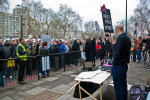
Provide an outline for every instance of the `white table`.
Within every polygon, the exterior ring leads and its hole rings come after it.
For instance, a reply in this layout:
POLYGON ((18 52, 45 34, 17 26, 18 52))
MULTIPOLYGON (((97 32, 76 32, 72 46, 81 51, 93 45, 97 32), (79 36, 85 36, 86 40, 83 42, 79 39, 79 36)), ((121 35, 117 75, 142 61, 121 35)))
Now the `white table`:
MULTIPOLYGON (((98 84, 100 84, 100 99, 102 100, 102 83, 106 80, 111 76, 111 74, 105 71, 103 71, 97 70, 97 71, 83 72, 82 72, 77 76, 76 76, 74 80, 77 81, 79 81, 66 93, 68 93, 79 84, 79 88, 80 100, 82 99, 81 94, 81 90, 82 90, 95 100, 98 100, 94 97, 84 89, 80 86, 80 82, 90 82, 98 84)), ((109 85, 109 82, 108 83, 109 85)))

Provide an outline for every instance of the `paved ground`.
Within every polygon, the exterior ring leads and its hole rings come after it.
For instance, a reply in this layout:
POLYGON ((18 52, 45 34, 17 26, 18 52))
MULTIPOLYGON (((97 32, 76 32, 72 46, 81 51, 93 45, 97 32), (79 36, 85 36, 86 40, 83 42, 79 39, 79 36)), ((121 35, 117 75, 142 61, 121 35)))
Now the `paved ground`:
MULTIPOLYGON (((72 91, 68 94, 66 94, 66 90, 67 92, 76 82, 75 83, 74 78, 70 77, 70 75, 77 75, 84 70, 80 69, 82 68, 78 66, 79 67, 74 68, 74 67, 67 69, 66 72, 61 71, 54 73, 49 77, 38 80, 36 79, 28 81, 25 85, 19 85, 19 84, 3 88, 0 89, 0 99, 3 100, 43 100, 78 100, 80 99, 73 98, 73 95, 74 91, 72 91)), ((130 66, 128 72, 128 78, 127 80, 130 85, 128 86, 138 84, 143 86, 147 84, 146 83, 148 76, 150 76, 150 66, 149 66, 146 68, 140 68, 140 66, 136 63, 130 63, 129 66, 130 66)), ((102 87, 103 96, 103 100, 115 100, 115 95, 114 91, 113 86, 109 86, 106 84, 105 83, 102 87)), ((92 95, 95 97, 99 100, 100 98, 99 94, 99 90, 98 90, 92 95)), ((93 100, 89 97, 85 98, 82 100, 93 100)), ((99 65, 100 64, 98 60, 95 65, 99 65)))

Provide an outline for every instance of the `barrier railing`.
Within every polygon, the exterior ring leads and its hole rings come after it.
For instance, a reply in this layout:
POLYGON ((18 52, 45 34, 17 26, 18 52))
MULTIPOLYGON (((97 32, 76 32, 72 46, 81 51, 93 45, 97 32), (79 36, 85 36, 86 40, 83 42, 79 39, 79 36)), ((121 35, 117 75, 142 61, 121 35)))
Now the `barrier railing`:
POLYGON ((29 56, 28 56, 26 61, 22 60, 23 58, 22 59, 18 58, 2 59, 0 59, 0 67, 1 65, 0 73, 0 77, 4 79, 2 80, 0 80, 0 87, 7 86, 8 86, 19 83, 22 84, 26 81, 31 80, 36 78, 40 79, 40 77, 44 77, 42 78, 49 76, 51 72, 52 73, 61 70, 63 70, 65 73, 66 67, 66 66, 68 67, 70 66, 67 66, 72 64, 77 66, 78 62, 81 66, 81 51, 70 51, 72 52, 62 53, 58 53, 45 55, 29 56), (46 69, 48 70, 45 70, 46 69))

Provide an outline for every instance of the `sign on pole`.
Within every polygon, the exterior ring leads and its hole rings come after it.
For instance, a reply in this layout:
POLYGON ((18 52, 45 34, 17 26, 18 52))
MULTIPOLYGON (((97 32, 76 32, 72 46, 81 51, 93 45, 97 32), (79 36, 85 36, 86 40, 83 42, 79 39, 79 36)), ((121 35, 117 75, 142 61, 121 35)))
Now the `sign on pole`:
POLYGON ((48 49, 50 46, 51 35, 41 35, 41 45, 42 47, 42 43, 45 41, 48 42, 48 49))
POLYGON ((103 20, 104 30, 105 32, 114 33, 113 26, 112 25, 111 14, 109 9, 104 9, 106 10, 102 10, 102 16, 103 20))

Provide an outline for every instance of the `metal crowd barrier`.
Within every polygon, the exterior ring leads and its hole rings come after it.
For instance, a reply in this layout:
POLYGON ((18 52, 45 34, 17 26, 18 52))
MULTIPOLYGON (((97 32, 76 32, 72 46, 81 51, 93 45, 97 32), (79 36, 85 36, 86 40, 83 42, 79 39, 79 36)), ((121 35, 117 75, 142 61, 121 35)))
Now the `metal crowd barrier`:
MULTIPOLYGON (((58 53, 45 55, 29 56, 27 57, 27 61, 23 61, 22 59, 18 58, 4 59, 0 59, 0 66, 2 70, 0 72, 2 76, 0 76, 1 77, 3 77, 4 87, 16 84, 18 83, 18 81, 19 80, 22 78, 19 77, 23 76, 23 80, 24 81, 32 80, 33 79, 37 78, 39 81, 42 74, 42 58, 45 57, 44 59, 46 59, 45 64, 45 66, 48 66, 49 64, 50 70, 46 71, 43 72, 48 74, 46 75, 50 75, 50 73, 52 73, 56 71, 63 70, 65 71, 68 66, 66 68, 66 65, 71 65, 73 62, 75 65, 75 59, 74 61, 75 56, 77 56, 76 61, 78 61, 77 64, 80 64, 81 67, 81 51, 70 51, 72 52, 62 53, 58 53), (47 63, 48 59, 50 61, 47 63)), ((19 81, 20 82, 22 82, 22 80, 21 81, 19 81)))

